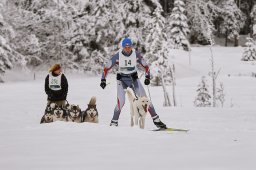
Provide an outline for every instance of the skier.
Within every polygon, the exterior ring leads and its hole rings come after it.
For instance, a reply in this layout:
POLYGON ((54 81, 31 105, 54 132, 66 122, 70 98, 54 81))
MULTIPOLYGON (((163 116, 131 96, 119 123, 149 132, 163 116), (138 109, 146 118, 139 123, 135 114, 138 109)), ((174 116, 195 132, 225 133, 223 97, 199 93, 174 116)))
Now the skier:
POLYGON ((64 106, 66 102, 66 99, 68 91, 68 82, 65 76, 61 71, 61 67, 60 64, 55 64, 49 69, 49 73, 46 78, 45 81, 45 91, 48 96, 48 104, 53 103, 55 103, 60 106, 64 106))
MULTIPOLYGON (((132 40, 128 38, 124 38, 122 42, 122 47, 109 61, 105 66, 102 76, 100 86, 104 89, 106 86, 106 78, 109 70, 115 65, 119 65, 117 76, 117 104, 114 110, 114 114, 110 124, 110 126, 118 126, 118 121, 121 110, 125 103, 125 89, 128 87, 132 88, 136 95, 141 97, 146 96, 145 90, 144 89, 138 78, 137 69, 137 64, 140 64, 145 70, 145 79, 144 84, 149 86, 150 82, 150 75, 149 68, 147 64, 140 54, 140 53, 135 50, 132 46, 132 40)), ((165 124, 160 120, 151 102, 149 109, 149 112, 153 120, 153 122, 158 128, 163 129, 167 128, 165 124)))

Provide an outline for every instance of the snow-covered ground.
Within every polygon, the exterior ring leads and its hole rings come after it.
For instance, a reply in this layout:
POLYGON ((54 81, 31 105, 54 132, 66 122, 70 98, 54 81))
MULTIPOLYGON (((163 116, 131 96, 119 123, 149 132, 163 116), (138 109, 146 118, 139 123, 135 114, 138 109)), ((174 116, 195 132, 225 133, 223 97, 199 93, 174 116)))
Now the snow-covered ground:
MULTIPOLYGON (((84 110, 91 96, 96 96, 100 122, 100 124, 55 122, 50 124, 39 124, 46 102, 46 96, 44 92, 44 77, 47 73, 37 76, 37 80, 33 81, 33 74, 27 74, 25 78, 19 73, 15 73, 16 79, 27 81, 14 81, 14 74, 10 72, 6 75, 5 79, 10 81, 0 85, 0 170, 75 170, 84 169, 97 170, 108 169, 129 170, 133 169, 158 170, 254 170, 255 166, 256 148, 256 78, 250 75, 255 71, 255 65, 240 62, 243 48, 233 48, 213 47, 216 64, 216 69, 221 68, 220 76, 218 80, 224 83, 226 95, 226 100, 224 108, 193 108, 193 102, 196 95, 197 86, 203 76, 207 76, 210 69, 210 51, 208 47, 193 48, 191 55, 191 65, 189 66, 188 53, 174 50, 170 60, 176 64, 177 82, 177 97, 178 107, 162 107, 163 95, 161 87, 150 87, 152 100, 161 119, 170 127, 190 129, 189 133, 177 132, 151 132, 154 126, 149 115, 146 120, 146 126, 143 131, 137 127, 130 128, 129 108, 128 101, 124 108, 119 119, 119 127, 113 127, 109 126, 116 100, 116 90, 115 77, 111 74, 106 81, 111 82, 104 91, 99 87, 100 77, 92 77, 66 74, 69 81, 69 90, 68 99, 70 103, 78 104, 84 110)), ((168 87, 170 93, 172 87, 168 87)))

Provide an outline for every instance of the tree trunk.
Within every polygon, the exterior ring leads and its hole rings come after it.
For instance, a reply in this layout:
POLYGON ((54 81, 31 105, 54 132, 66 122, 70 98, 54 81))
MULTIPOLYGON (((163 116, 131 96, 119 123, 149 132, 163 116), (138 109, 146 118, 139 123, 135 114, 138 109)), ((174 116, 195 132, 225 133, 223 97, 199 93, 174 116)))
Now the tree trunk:
POLYGON ((237 47, 239 44, 238 35, 235 35, 234 40, 234 47, 237 47))
POLYGON ((211 73, 214 75, 212 75, 213 89, 213 107, 216 107, 216 83, 215 72, 211 73))
POLYGON ((0 77, 0 83, 4 83, 4 82, 1 76, 0 77))
POLYGON ((215 65, 214 60, 213 54, 212 49, 212 48, 210 45, 211 57, 211 70, 212 84, 213 87, 212 88, 213 96, 212 94, 213 98, 213 107, 216 107, 216 80, 217 76, 215 70, 214 63, 215 65))
POLYGON ((160 80, 159 76, 156 76, 156 86, 159 86, 160 84, 160 80))
POLYGON ((177 106, 176 97, 176 93, 175 88, 176 84, 175 71, 175 67, 174 64, 171 70, 172 84, 173 89, 172 87, 173 95, 173 105, 176 106, 177 106))
POLYGON ((227 48, 228 42, 228 31, 226 29, 225 38, 225 45, 227 48))
POLYGON ((163 90, 164 96, 164 102, 163 106, 166 107, 171 106, 171 104, 168 92, 167 91, 164 80, 162 69, 161 70, 161 77, 163 90))
POLYGON ((241 0, 236 0, 235 2, 237 5, 240 10, 241 4, 241 0))

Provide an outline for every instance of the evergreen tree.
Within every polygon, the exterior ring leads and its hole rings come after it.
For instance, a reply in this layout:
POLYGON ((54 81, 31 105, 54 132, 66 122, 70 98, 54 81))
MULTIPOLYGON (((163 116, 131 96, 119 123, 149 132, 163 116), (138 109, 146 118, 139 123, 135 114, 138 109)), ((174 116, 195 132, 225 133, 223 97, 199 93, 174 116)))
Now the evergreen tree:
POLYGON ((116 22, 118 16, 114 14, 116 10, 117 12, 117 8, 116 5, 113 0, 94 0, 96 1, 91 1, 91 11, 90 13, 92 21, 94 24, 94 29, 95 33, 93 37, 92 37, 94 42, 102 48, 107 47, 115 42, 116 30, 115 20, 116 22))
POLYGON ((251 38, 247 38, 248 42, 247 40, 246 45, 247 46, 244 51, 243 54, 242 59, 240 60, 245 61, 255 61, 256 59, 256 49, 253 43, 253 39, 251 38))
MULTIPOLYGON (((245 19, 241 11, 237 6, 234 0, 226 0, 221 3, 220 4, 224 11, 221 16, 223 19, 223 21, 221 25, 220 26, 221 29, 220 29, 223 34, 225 34, 226 38, 226 47, 227 45, 227 39, 233 39, 236 41, 238 38, 239 40, 239 34, 240 30, 244 25, 244 21, 245 19)), ((237 46, 238 44, 234 45, 237 46)))
POLYGON ((210 97, 211 99, 210 93, 209 95, 208 87, 205 77, 202 77, 201 83, 198 86, 197 93, 198 93, 196 98, 194 102, 194 105, 197 107, 207 107, 211 106, 210 97))
POLYGON ((151 12, 150 8, 145 4, 143 0, 127 0, 125 1, 124 1, 118 5, 118 12, 120 16, 119 19, 120 20, 119 25, 118 33, 119 33, 117 37, 120 41, 124 36, 126 37, 130 37, 133 41, 134 45, 138 48, 142 48, 143 44, 142 45, 145 36, 144 29, 146 26, 147 21, 151 18, 150 14, 151 12))
POLYGON ((148 30, 147 35, 145 42, 146 53, 145 56, 148 60, 149 63, 151 63, 155 61, 160 57, 164 55, 168 55, 166 54, 167 50, 167 36, 165 32, 165 19, 161 14, 163 11, 161 6, 157 0, 152 1, 154 2, 156 6, 153 12, 153 14, 152 18, 148 21, 146 30, 147 32, 148 30))
POLYGON ((169 18, 170 23, 168 24, 169 26, 167 33, 168 32, 170 33, 168 37, 174 45, 174 49, 183 49, 187 51, 189 50, 189 43, 186 37, 190 31, 189 30, 187 22, 187 18, 185 14, 185 2, 184 4, 183 0, 175 0, 174 5, 174 9, 173 7, 172 13, 169 18))
MULTIPOLYGON (((39 53, 40 59, 44 60, 44 62, 48 63, 55 60, 55 62, 60 62, 61 58, 64 60, 69 56, 70 56, 67 49, 63 47, 66 42, 66 35, 64 30, 68 28, 68 24, 70 21, 70 16, 68 12, 69 8, 64 2, 64 0, 57 1, 53 0, 30 1, 22 0, 21 1, 17 0, 13 0, 9 3, 12 5, 10 9, 13 11, 16 10, 15 12, 11 12, 12 16, 12 22, 15 23, 15 29, 20 31, 21 36, 23 33, 25 37, 27 34, 30 38, 34 34, 36 38, 40 41, 40 49, 39 53)), ((19 48, 24 48, 19 44, 15 44, 19 48)), ((25 44, 26 48, 30 45, 29 43, 25 44)), ((31 55, 26 53, 23 55, 31 55)))
MULTIPOLYGON (((7 69, 10 69, 14 67, 14 65, 20 66, 23 68, 25 68, 26 62, 24 56, 23 56, 14 49, 12 45, 12 40, 15 38, 16 34, 13 28, 4 18, 6 18, 6 16, 2 14, 6 14, 6 8, 7 8, 4 2, 0 2, 0 75, 4 74, 7 69)), ((0 82, 2 82, 3 81, 1 77, 1 76, 0 77, 0 82)))
POLYGON ((252 22, 252 26, 251 24, 252 30, 252 35, 255 41, 256 39, 256 3, 253 7, 251 12, 250 15, 252 22))
POLYGON ((149 32, 148 31, 148 35, 146 38, 146 51, 145 58, 147 58, 148 62, 148 63, 152 63, 152 65, 151 69, 155 71, 151 72, 153 73, 153 78, 152 83, 157 85, 161 85, 162 79, 162 75, 165 79, 164 82, 169 81, 170 79, 170 68, 168 64, 168 58, 169 52, 166 32, 165 27, 165 18, 161 15, 163 11, 161 6, 158 1, 152 1, 155 3, 156 7, 153 12, 153 16, 151 20, 149 20, 148 26, 147 28, 149 32))
POLYGON ((190 28, 190 42, 192 43, 196 43, 205 44, 203 45, 209 44, 209 40, 213 38, 213 33, 215 30, 213 20, 214 22, 214 18, 218 16, 223 10, 217 6, 211 1, 207 0, 187 0, 186 5, 188 20, 190 28))

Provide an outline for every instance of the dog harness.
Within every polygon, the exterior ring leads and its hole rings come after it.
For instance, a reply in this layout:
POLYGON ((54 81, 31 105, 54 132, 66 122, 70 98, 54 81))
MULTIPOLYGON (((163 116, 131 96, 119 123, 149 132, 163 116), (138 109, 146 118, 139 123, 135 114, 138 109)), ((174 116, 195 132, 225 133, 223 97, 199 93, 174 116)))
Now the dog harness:
POLYGON ((135 50, 132 50, 132 52, 130 56, 125 56, 122 52, 122 50, 119 50, 119 73, 128 74, 129 74, 133 73, 137 71, 137 61, 136 54, 135 50))
POLYGON ((56 76, 56 77, 51 74, 53 73, 49 73, 49 87, 50 89, 55 91, 60 90, 61 90, 61 80, 62 72, 60 75, 56 76))

